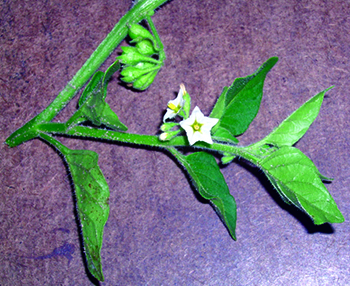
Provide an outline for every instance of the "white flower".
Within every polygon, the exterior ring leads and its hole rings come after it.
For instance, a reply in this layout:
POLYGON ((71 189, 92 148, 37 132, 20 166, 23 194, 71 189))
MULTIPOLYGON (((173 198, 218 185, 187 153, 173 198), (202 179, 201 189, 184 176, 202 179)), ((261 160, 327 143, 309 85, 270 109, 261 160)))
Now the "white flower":
POLYGON ((219 120, 220 119, 206 117, 203 114, 197 106, 196 106, 193 111, 189 118, 180 122, 180 126, 186 131, 187 137, 190 144, 191 145, 198 141, 203 141, 209 144, 213 143, 210 132, 213 126, 216 125, 219 120))
POLYGON ((183 97, 186 92, 186 90, 184 84, 180 84, 180 89, 178 93, 177 98, 174 100, 169 101, 167 107, 168 105, 167 111, 163 118, 163 122, 165 122, 166 119, 171 119, 173 118, 180 112, 184 105, 184 102, 183 97))

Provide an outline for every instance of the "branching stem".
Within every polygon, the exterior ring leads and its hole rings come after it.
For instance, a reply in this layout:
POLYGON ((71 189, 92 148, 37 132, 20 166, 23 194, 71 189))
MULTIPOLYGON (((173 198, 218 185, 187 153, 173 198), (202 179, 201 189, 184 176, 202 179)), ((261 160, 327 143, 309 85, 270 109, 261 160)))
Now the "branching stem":
POLYGON ((186 136, 178 136, 169 141, 161 141, 158 136, 152 135, 145 135, 101 129, 82 126, 76 126, 67 129, 65 123, 46 123, 38 125, 38 132, 43 133, 51 133, 59 135, 68 135, 77 137, 96 138, 103 139, 115 142, 139 145, 143 146, 154 147, 162 149, 167 149, 170 147, 199 149, 211 151, 215 151, 221 154, 228 153, 239 156, 258 166, 259 164, 259 158, 255 155, 249 153, 246 149, 239 146, 220 143, 207 144, 203 142, 197 142, 194 146, 190 146, 187 140, 186 136))
POLYGON ((51 121, 67 104, 83 86, 112 52, 121 42, 126 37, 128 30, 128 25, 137 23, 149 16, 154 10, 166 2, 168 0, 141 0, 136 3, 120 20, 92 54, 79 71, 75 75, 72 79, 47 108, 16 131, 5 141, 10 147, 14 147, 26 141, 35 138, 40 134, 35 131, 37 124, 51 121))

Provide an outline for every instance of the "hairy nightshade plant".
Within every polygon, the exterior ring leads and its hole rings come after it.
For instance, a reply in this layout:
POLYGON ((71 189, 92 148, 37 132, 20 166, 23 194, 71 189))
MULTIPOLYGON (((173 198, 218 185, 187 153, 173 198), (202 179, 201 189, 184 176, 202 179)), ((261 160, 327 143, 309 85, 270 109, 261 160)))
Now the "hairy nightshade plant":
POLYGON ((147 135, 128 133, 127 128, 105 101, 108 81, 113 74, 120 71, 121 80, 135 89, 144 90, 149 87, 163 65, 165 58, 164 48, 151 18, 157 8, 167 0, 138 0, 131 8, 52 103, 47 108, 8 137, 6 141, 9 147, 14 147, 26 141, 36 138, 40 138, 57 149, 63 156, 68 165, 74 185, 77 211, 82 230, 83 242, 88 268, 92 275, 100 281, 104 280, 100 255, 103 237, 103 230, 109 214, 109 187, 98 165, 98 154, 89 150, 71 150, 58 141, 57 137, 61 135, 83 138, 105 139, 116 142, 137 144, 140 148, 149 146, 168 151, 169 155, 173 156, 187 172, 195 188, 202 197, 210 202, 226 226, 232 238, 236 240, 236 205, 213 154, 217 154, 223 164, 231 163, 237 156, 260 168, 285 202, 295 206, 310 216, 315 224, 332 223, 342 223, 344 219, 335 202, 322 181, 333 180, 321 174, 311 160, 293 145, 303 136, 317 116, 327 89, 314 96, 295 111, 262 140, 248 146, 239 146, 237 137, 246 131, 258 112, 263 93, 263 86, 266 75, 279 60, 275 57, 270 58, 252 74, 235 80, 230 86, 224 88, 209 116, 204 115, 197 105, 191 110, 191 98, 184 85, 180 85, 178 96, 168 102, 159 135, 147 135), (51 122, 54 118, 85 84, 76 112, 64 123, 51 122), (96 70, 127 35, 131 38, 130 46, 122 48, 122 53, 110 67, 104 72, 96 70), (137 23, 143 20, 147 22, 149 30, 137 23), (189 155, 184 155, 181 150, 191 151, 189 155), (90 121, 90 125, 82 124, 90 121))

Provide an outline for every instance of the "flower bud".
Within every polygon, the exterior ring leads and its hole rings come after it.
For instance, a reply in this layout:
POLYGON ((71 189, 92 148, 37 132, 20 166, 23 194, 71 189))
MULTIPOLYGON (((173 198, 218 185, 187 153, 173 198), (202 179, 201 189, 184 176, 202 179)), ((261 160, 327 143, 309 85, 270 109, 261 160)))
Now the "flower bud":
POLYGON ((183 108, 184 114, 184 119, 187 119, 189 117, 191 105, 191 98, 189 94, 185 89, 183 86, 184 90, 184 94, 183 96, 184 104, 183 108))
POLYGON ((154 43, 155 41, 154 36, 146 29, 140 25, 138 24, 134 24, 130 26, 129 29, 128 33, 133 42, 139 42, 145 39, 149 39, 150 40, 154 43))
POLYGON ((122 61, 120 62, 126 65, 134 66, 140 62, 151 62, 156 64, 160 64, 160 62, 158 60, 154 59, 151 57, 146 56, 139 53, 138 49, 134 47, 122 47, 123 52, 121 56, 117 57, 116 59, 122 61))
POLYGON ((167 131, 171 130, 174 127, 179 125, 179 123, 171 122, 167 123, 169 122, 162 124, 160 128, 160 130, 164 132, 167 131))
POLYGON ((147 39, 137 43, 135 46, 140 53, 144 55, 149 56, 156 54, 157 52, 154 48, 154 47, 151 41, 147 39))
POLYGON ((166 141, 168 136, 168 133, 161 133, 159 137, 160 140, 162 141, 166 141))
POLYGON ((122 80, 126 82, 131 82, 136 80, 142 76, 146 74, 160 68, 156 66, 144 69, 140 69, 135 67, 128 66, 130 67, 125 67, 120 74, 125 78, 122 78, 122 80))
POLYGON ((140 90, 144 90, 148 88, 153 82, 158 72, 158 70, 151 72, 142 76, 133 82, 133 87, 136 89, 140 90))
POLYGON ((181 132, 181 130, 177 130, 173 131, 167 132, 160 134, 159 139, 162 141, 169 141, 175 137, 176 137, 179 132, 181 132))
POLYGON ((156 66, 155 64, 147 62, 140 62, 133 67, 135 67, 139 69, 146 69, 151 68, 156 66))

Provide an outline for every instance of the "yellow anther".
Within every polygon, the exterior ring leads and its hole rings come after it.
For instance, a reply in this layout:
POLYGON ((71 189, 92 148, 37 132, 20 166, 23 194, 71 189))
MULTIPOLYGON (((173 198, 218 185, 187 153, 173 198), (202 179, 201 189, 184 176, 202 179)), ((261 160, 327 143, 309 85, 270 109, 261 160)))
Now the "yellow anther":
POLYGON ((172 103, 169 103, 168 106, 171 110, 175 111, 175 110, 179 108, 172 103))

